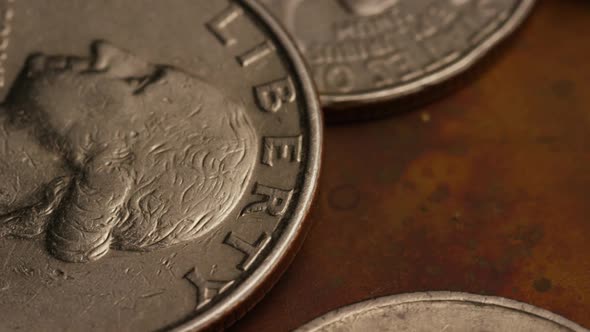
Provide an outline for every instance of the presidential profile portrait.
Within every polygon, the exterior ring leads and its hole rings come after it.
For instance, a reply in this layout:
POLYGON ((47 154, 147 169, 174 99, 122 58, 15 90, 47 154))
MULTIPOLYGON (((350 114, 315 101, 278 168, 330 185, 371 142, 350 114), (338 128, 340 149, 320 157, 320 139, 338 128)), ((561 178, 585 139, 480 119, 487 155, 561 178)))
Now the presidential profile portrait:
POLYGON ((243 105, 226 97, 220 90, 201 79, 171 66, 150 63, 128 51, 106 42, 94 42, 89 56, 33 54, 26 60, 20 73, 9 89, 0 109, 0 242, 5 238, 31 239, 43 237, 48 251, 54 257, 67 262, 86 262, 100 259, 111 250, 150 251, 197 239, 223 223, 244 193, 255 164, 257 153, 257 137, 243 105))

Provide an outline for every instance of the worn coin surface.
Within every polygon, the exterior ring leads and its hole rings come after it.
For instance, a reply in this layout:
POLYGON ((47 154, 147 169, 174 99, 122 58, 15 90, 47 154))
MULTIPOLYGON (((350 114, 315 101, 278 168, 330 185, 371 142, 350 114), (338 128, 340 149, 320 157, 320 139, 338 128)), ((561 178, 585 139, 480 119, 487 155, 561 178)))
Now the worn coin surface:
POLYGON ((476 295, 454 292, 432 292, 428 293, 418 293, 385 297, 360 303, 339 309, 314 320, 297 330, 297 332, 335 332, 340 331, 357 332, 414 331, 412 332, 441 331, 466 332, 477 331, 564 332, 588 331, 580 326, 548 311, 515 301, 503 298, 476 295))
POLYGON ((340 107, 407 97, 448 81, 471 67, 497 44, 517 28, 534 5, 535 0, 305 0, 261 0, 279 19, 293 35, 311 68, 324 105, 340 107))
POLYGON ((320 161, 321 125, 319 105, 310 76, 290 39, 254 1, 208 0, 121 0, 81 1, 0 0, 0 96, 3 100, 0 114, 0 330, 44 331, 97 330, 105 331, 194 330, 219 327, 234 320, 263 295, 286 266, 303 236, 308 222, 304 222, 316 185, 320 161))

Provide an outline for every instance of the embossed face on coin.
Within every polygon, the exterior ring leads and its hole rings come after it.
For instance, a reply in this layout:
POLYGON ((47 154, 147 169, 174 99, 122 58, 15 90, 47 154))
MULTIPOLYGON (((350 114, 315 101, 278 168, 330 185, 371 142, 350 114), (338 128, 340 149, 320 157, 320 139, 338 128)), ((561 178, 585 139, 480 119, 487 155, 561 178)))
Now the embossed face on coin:
POLYGON ((289 41, 256 4, 221 1, 198 2, 182 0, 85 3, 66 1, 50 5, 31 0, 4 1, 4 42, 2 103, 0 114, 0 257, 5 257, 0 276, 0 308, 6 315, 0 329, 59 330, 94 328, 102 330, 150 330, 166 328, 197 329, 230 322, 232 313, 252 305, 293 254, 304 230, 303 218, 310 204, 317 178, 320 143, 320 120, 310 78, 289 41), (148 27, 140 23, 136 28, 122 27, 139 12, 153 23, 148 27), (36 312, 47 313, 31 321, 36 312))
POLYGON ((541 331, 552 332, 581 332, 587 330, 576 324, 547 311, 522 303, 502 298, 450 292, 431 292, 392 296, 367 301, 339 309, 317 319, 295 331, 300 332, 356 332, 373 331, 377 332, 412 331, 449 331, 460 332, 483 331, 510 331, 533 332, 541 331))
POLYGON ((470 68, 495 45, 510 34, 523 20, 534 4, 534 0, 330 0, 323 1, 304 0, 261 0, 285 25, 297 41, 312 70, 324 104, 337 107, 399 98, 415 94, 433 86, 442 84, 470 68))
POLYGON ((6 100, 4 141, 7 147, 5 192, 4 215, 0 223, 0 235, 29 238, 46 232, 48 248, 55 257, 70 262, 84 262, 97 259, 107 254, 110 248, 125 250, 149 251, 196 239, 221 222, 243 194, 245 186, 254 167, 256 154, 256 133, 242 105, 235 104, 207 83, 173 68, 151 65, 126 52, 107 44, 97 44, 95 54, 92 58, 38 55, 31 57, 12 87, 6 100), (29 177, 31 172, 42 173, 48 153, 64 163, 64 171, 57 178, 40 181, 48 185, 37 189, 45 194, 14 198, 24 194, 17 185, 7 185, 14 179, 29 177), (29 163, 37 170, 18 167, 12 162, 14 151, 30 157, 29 163), (21 132, 28 132, 24 141, 21 132))

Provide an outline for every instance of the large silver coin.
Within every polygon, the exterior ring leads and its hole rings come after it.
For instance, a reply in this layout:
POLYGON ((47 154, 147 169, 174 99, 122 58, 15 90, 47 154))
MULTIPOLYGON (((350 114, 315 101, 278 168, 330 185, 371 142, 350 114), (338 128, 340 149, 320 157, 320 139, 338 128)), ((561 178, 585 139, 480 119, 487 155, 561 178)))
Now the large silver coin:
POLYGON ((530 332, 579 332, 588 331, 580 326, 557 315, 530 305, 503 298, 475 295, 453 292, 431 292, 392 296, 363 302, 334 311, 307 324, 295 332, 390 332, 406 331, 417 332, 444 331, 452 332, 493 331, 503 332, 507 331, 530 332))
POLYGON ((254 1, 208 0, 59 0, 0 0, 0 70, 2 107, 0 111, 0 319, 0 330, 41 331, 145 331, 172 328, 187 330, 217 327, 236 319, 266 292, 286 266, 299 245, 307 225, 304 219, 310 205, 318 177, 321 137, 319 104, 302 60, 288 38, 254 1))
POLYGON ((515 30, 533 6, 535 0, 261 0, 284 24, 297 41, 312 71, 324 105, 333 106, 344 106, 395 99, 418 93, 449 80, 470 68, 493 47, 515 30))

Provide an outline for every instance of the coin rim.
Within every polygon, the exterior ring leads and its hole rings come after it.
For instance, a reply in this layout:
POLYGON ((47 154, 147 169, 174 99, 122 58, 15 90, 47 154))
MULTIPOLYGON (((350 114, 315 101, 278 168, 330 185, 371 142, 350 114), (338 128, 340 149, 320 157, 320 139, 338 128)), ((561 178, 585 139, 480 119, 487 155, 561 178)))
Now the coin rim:
POLYGON ((422 78, 407 84, 403 84, 391 87, 356 93, 324 93, 319 91, 321 104, 326 107, 335 108, 345 108, 381 102, 405 97, 422 92, 432 86, 436 86, 462 74, 467 71, 501 42, 506 39, 522 25, 531 12, 537 0, 521 0, 521 3, 507 22, 484 41, 470 51, 458 61, 440 71, 432 73, 422 78))
POLYGON ((390 306, 396 306, 404 304, 420 302, 426 302, 447 301, 489 305, 514 310, 541 318, 562 326, 576 332, 587 332, 588 330, 577 324, 563 317, 549 311, 536 307, 532 305, 509 299, 500 297, 478 295, 462 292, 437 291, 433 292, 413 293, 382 297, 357 303, 337 309, 315 319, 295 330, 294 332, 310 332, 317 331, 334 323, 348 316, 358 314, 381 307, 390 306))
POLYGON ((309 135, 309 152, 302 182, 299 192, 299 200, 287 225, 269 255, 265 257, 263 261, 244 281, 221 300, 193 318, 187 320, 171 330, 180 332, 210 329, 226 327, 232 323, 259 301, 284 272, 304 239, 310 224, 306 217, 311 207, 318 186, 321 163, 323 132, 323 119, 319 100, 313 80, 302 55, 291 37, 265 8, 254 0, 233 0, 254 15, 263 26, 272 33, 272 39, 278 42, 281 48, 286 54, 287 62, 298 78, 299 84, 304 95, 307 112, 306 118, 309 135))

